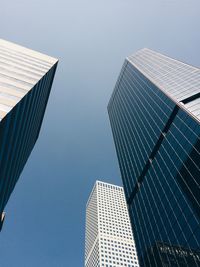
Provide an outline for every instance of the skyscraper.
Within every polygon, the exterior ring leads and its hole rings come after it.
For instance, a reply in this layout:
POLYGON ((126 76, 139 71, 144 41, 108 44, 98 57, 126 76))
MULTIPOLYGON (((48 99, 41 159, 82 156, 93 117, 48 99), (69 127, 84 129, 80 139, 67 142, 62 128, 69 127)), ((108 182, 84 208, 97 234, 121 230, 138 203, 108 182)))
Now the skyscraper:
POLYGON ((97 180, 88 200, 86 210, 86 219, 85 262, 85 267, 138 267, 138 261, 131 227, 126 203, 123 188, 118 186, 98 181, 97 180))
POLYGON ((133 226, 138 255, 141 266, 159 266, 200 266, 200 163, 200 70, 196 68, 148 49, 143 49, 126 59, 108 105, 108 111, 116 149, 131 220, 133 226), (181 252, 174 255, 172 265, 170 254, 166 253, 167 263, 158 261, 162 258, 160 247, 156 245, 161 243, 165 247, 171 248, 170 252, 175 250, 181 252))
POLYGON ((4 219, 4 215, 3 211, 6 204, 24 166, 31 152, 38 137, 53 80, 57 64, 57 59, 45 55, 6 41, 0 39, 0 229, 4 219))

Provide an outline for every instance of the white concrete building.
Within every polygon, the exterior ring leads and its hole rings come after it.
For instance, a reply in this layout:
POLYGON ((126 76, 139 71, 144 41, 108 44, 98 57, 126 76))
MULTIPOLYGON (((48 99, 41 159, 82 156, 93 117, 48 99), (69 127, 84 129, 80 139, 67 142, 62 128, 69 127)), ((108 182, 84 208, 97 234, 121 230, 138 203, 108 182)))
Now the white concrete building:
POLYGON ((99 181, 96 182, 88 200, 86 208, 86 212, 85 257, 85 267, 139 267, 137 255, 133 236, 125 198, 123 188, 121 187, 99 181))

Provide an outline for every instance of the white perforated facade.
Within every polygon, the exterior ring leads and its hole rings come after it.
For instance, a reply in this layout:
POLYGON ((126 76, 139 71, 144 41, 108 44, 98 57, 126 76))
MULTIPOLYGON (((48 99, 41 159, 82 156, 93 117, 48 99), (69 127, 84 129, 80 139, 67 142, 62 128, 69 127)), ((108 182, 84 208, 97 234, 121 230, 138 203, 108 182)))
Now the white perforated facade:
POLYGON ((138 263, 136 250, 128 213, 123 188, 118 186, 98 181, 97 180, 88 200, 86 210, 86 229, 85 252, 85 267, 139 267, 138 263))

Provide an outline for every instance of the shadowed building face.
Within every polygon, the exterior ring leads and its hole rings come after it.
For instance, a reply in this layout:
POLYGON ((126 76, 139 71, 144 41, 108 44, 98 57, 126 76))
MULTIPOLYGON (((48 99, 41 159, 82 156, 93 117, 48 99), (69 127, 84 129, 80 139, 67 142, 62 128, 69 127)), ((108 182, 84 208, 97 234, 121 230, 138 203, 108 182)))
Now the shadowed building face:
POLYGON ((52 84, 58 60, 53 58, 31 50, 3 40, 0 40, 0 207, 1 221, 3 221, 4 217, 3 211, 5 206, 25 164, 31 152, 38 137, 52 84))
MULTIPOLYGON (((160 250, 153 250, 158 242, 166 244, 170 247, 178 248, 196 255, 193 266, 200 266, 199 252, 200 242, 200 122, 200 70, 196 68, 147 49, 143 49, 126 59, 108 106, 108 111, 117 153, 132 225, 134 229, 135 239, 141 266, 163 266, 160 261, 163 257, 159 256, 160 250)), ((174 255, 173 261, 177 261, 175 266, 190 266, 190 258, 183 254, 180 262, 180 255, 174 255)))

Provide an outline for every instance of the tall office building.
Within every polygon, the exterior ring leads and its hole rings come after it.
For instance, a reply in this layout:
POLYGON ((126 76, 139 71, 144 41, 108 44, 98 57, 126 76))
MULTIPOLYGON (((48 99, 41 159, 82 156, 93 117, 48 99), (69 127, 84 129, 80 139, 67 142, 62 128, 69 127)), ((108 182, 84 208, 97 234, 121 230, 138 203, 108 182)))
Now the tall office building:
POLYGON ((142 267, 151 266, 155 267, 170 266, 200 266, 200 142, 200 70, 194 67, 178 61, 148 49, 143 49, 126 59, 108 105, 108 111, 115 144, 129 211, 132 225, 134 226, 134 233, 139 260, 142 267))
POLYGON ((97 180, 88 200, 86 210, 86 229, 85 252, 85 267, 138 267, 138 261, 131 227, 126 203, 123 188, 118 186, 98 181, 97 180))
POLYGON ((24 166, 38 137, 53 80, 58 60, 45 55, 3 40, 0 40, 0 224, 0 228, 2 226, 4 215, 3 211, 6 204, 24 166))

